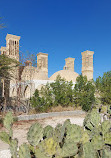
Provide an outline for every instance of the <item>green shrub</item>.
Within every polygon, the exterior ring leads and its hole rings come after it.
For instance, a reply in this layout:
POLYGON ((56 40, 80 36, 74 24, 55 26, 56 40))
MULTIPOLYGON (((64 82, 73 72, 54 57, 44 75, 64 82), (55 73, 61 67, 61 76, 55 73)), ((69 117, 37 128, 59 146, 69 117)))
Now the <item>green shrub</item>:
POLYGON ((58 75, 55 81, 56 82, 51 83, 50 86, 52 91, 53 103, 54 106, 60 105, 63 106, 71 105, 73 101, 73 84, 71 80, 70 82, 63 80, 65 79, 63 79, 58 75))
POLYGON ((102 77, 99 76, 96 80, 96 83, 95 81, 97 92, 99 93, 101 100, 102 104, 109 104, 110 106, 111 102, 111 71, 107 71, 109 72, 104 73, 102 77))
POLYGON ((83 110, 87 111, 91 110, 91 108, 95 101, 95 95, 94 97, 95 90, 95 86, 93 82, 94 81, 88 81, 86 76, 83 77, 81 74, 78 78, 77 76, 76 83, 74 89, 74 101, 76 105, 77 106, 81 106, 83 110))
POLYGON ((41 89, 41 91, 36 90, 33 96, 30 101, 31 102, 31 106, 35 108, 38 111, 45 111, 52 107, 53 106, 59 106, 57 105, 65 106, 72 105, 73 103, 73 84, 72 82, 68 82, 63 79, 59 76, 58 75, 55 81, 55 82, 49 84, 48 82, 45 87, 44 85, 41 89))
POLYGON ((81 106, 83 110, 88 111, 90 110, 92 105, 95 101, 95 95, 94 97, 95 90, 95 86, 93 82, 91 81, 87 81, 87 78, 81 75, 78 77, 77 78, 76 83, 74 88, 72 81, 68 82, 63 79, 58 75, 55 81, 55 82, 48 84, 50 83, 45 84, 47 85, 42 87, 40 93, 37 89, 35 92, 32 98, 31 99, 31 103, 32 107, 36 108, 37 111, 45 111, 52 107, 52 106, 56 106, 61 105, 62 107, 74 105, 77 107, 77 106, 81 106))
POLYGON ((41 111, 39 112, 44 111, 45 103, 44 97, 40 97, 39 95, 39 91, 36 89, 34 94, 32 98, 31 96, 30 102, 32 107, 36 109, 36 111, 41 111))

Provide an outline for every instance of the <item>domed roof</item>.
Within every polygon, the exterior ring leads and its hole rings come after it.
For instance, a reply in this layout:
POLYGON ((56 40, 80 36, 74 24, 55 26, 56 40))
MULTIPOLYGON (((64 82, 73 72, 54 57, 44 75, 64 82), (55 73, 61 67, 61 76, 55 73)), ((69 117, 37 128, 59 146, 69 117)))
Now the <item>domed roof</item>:
POLYGON ((72 82, 76 82, 76 78, 80 75, 79 74, 70 70, 61 70, 56 72, 48 79, 51 80, 56 80, 56 78, 59 74, 61 77, 62 78, 66 79, 66 81, 71 81, 72 79, 72 82))

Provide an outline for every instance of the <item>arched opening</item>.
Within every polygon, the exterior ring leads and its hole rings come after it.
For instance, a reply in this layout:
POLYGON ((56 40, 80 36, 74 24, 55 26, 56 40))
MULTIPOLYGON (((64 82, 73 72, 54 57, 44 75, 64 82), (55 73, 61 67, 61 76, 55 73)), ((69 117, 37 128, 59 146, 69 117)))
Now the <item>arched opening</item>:
POLYGON ((24 94, 25 99, 26 98, 30 98, 30 87, 28 85, 25 87, 24 94))
POLYGON ((12 93, 12 97, 16 96, 17 94, 16 88, 13 88, 12 93))

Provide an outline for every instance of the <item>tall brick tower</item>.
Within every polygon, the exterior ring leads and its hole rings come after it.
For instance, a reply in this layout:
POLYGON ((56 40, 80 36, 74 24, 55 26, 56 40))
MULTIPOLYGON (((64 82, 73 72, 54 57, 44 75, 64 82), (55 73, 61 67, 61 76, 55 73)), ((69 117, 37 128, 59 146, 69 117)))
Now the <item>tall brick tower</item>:
POLYGON ((48 72, 48 54, 40 52, 37 54, 37 67, 41 70, 45 72, 48 72))
MULTIPOLYGON (((6 47, 1 47, 0 52, 1 50, 1 54, 3 54, 9 57, 18 61, 19 61, 19 44, 20 36, 13 35, 11 34, 7 34, 6 39, 6 47)), ((3 96, 6 95, 8 98, 10 95, 10 87, 13 85, 18 83, 19 77, 19 69, 18 67, 14 67, 12 68, 10 73, 12 77, 11 77, 10 81, 8 80, 3 80, 3 86, 4 84, 7 88, 6 87, 5 92, 6 93, 5 95, 3 91, 2 97, 3 96)), ((12 65, 13 66, 14 66, 13 62, 12 65)), ((17 90, 16 88, 16 92, 17 94, 17 90)), ((3 89, 4 91, 4 86, 3 89)))
POLYGON ((65 65, 63 69, 66 70, 70 70, 74 72, 74 62, 75 58, 68 57, 70 58, 66 58, 65 61, 65 65))
POLYGON ((48 77, 48 54, 40 52, 37 54, 37 66, 39 79, 46 79, 47 81, 48 77))
MULTIPOLYGON (((6 39, 6 55, 11 58, 16 60, 19 61, 19 44, 20 36, 13 35, 11 34, 7 34, 6 39)), ((19 79, 19 68, 17 67, 13 67, 13 70, 11 72, 12 76, 13 76, 11 80, 10 81, 10 86, 15 85, 18 83, 19 79)), ((17 94, 17 90, 16 88, 16 92, 17 94)), ((10 92, 9 95, 10 97, 10 92)))
POLYGON ((10 58, 17 59, 15 60, 19 61, 19 44, 20 36, 13 35, 11 34, 7 34, 6 39, 6 56, 7 54, 10 58))
POLYGON ((87 51, 89 50, 85 51, 81 53, 82 55, 82 74, 83 76, 87 76, 88 81, 89 80, 93 79, 93 56, 94 52, 92 51, 87 51))

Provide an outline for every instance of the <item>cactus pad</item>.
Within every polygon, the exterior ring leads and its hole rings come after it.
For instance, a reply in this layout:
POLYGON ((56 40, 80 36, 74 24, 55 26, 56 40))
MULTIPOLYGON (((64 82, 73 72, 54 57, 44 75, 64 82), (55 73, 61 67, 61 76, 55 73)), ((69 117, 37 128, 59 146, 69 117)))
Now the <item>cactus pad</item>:
POLYGON ((9 146, 11 153, 11 154, 13 158, 17 158, 17 151, 18 143, 17 139, 13 139, 15 140, 11 140, 10 144, 10 148, 9 146))
POLYGON ((90 142, 88 142, 84 144, 83 147, 83 158, 97 158, 96 155, 96 153, 93 146, 90 142))
POLYGON ((110 131, 111 125, 111 121, 109 120, 105 120, 105 121, 101 123, 102 133, 104 137, 106 133, 110 131))
POLYGON ((58 143, 52 138, 48 138, 46 139, 40 143, 38 144, 40 145, 38 145, 41 151, 41 152, 45 153, 45 155, 49 156, 53 156, 57 151, 58 147, 58 143))
POLYGON ((3 122, 4 126, 7 130, 10 130, 12 126, 13 122, 13 116, 11 112, 8 112, 5 117, 3 122))
POLYGON ((59 124, 55 127, 53 135, 54 140, 58 142, 58 143, 62 142, 62 140, 64 136, 65 130, 64 126, 63 126, 60 124, 59 124))
POLYGON ((93 128, 98 126, 101 121, 101 118, 99 114, 96 109, 93 109, 92 111, 88 113, 84 120, 83 124, 87 129, 92 130, 93 128))
POLYGON ((49 125, 48 125, 44 128, 43 132, 43 136, 44 138, 48 138, 53 136, 53 127, 49 125))
POLYGON ((27 144, 23 143, 25 144, 22 144, 19 148, 19 153, 18 151, 19 157, 20 158, 31 158, 30 151, 30 150, 27 144))
POLYGON ((31 145, 36 146, 37 146, 39 142, 43 137, 43 130, 42 126, 38 123, 36 123, 32 125, 29 130, 27 136, 28 141, 31 145))
POLYGON ((77 144, 72 141, 67 142, 69 141, 66 142, 66 144, 65 142, 62 148, 61 156, 63 157, 67 157, 74 156, 77 154, 78 150, 77 144))
POLYGON ((71 140, 69 141, 74 141, 75 143, 80 142, 82 135, 82 128, 79 126, 75 124, 70 124, 68 128, 67 127, 66 135, 65 142, 71 140))
POLYGON ((10 137, 7 133, 3 131, 4 132, 0 132, 0 139, 4 142, 8 144, 10 144, 10 137))
POLYGON ((105 140, 105 144, 107 144, 111 146, 111 132, 107 133, 106 133, 104 138, 105 140))
POLYGON ((95 150, 99 150, 103 149, 104 145, 104 141, 102 136, 98 135, 95 135, 92 140, 91 142, 93 145, 95 150))

